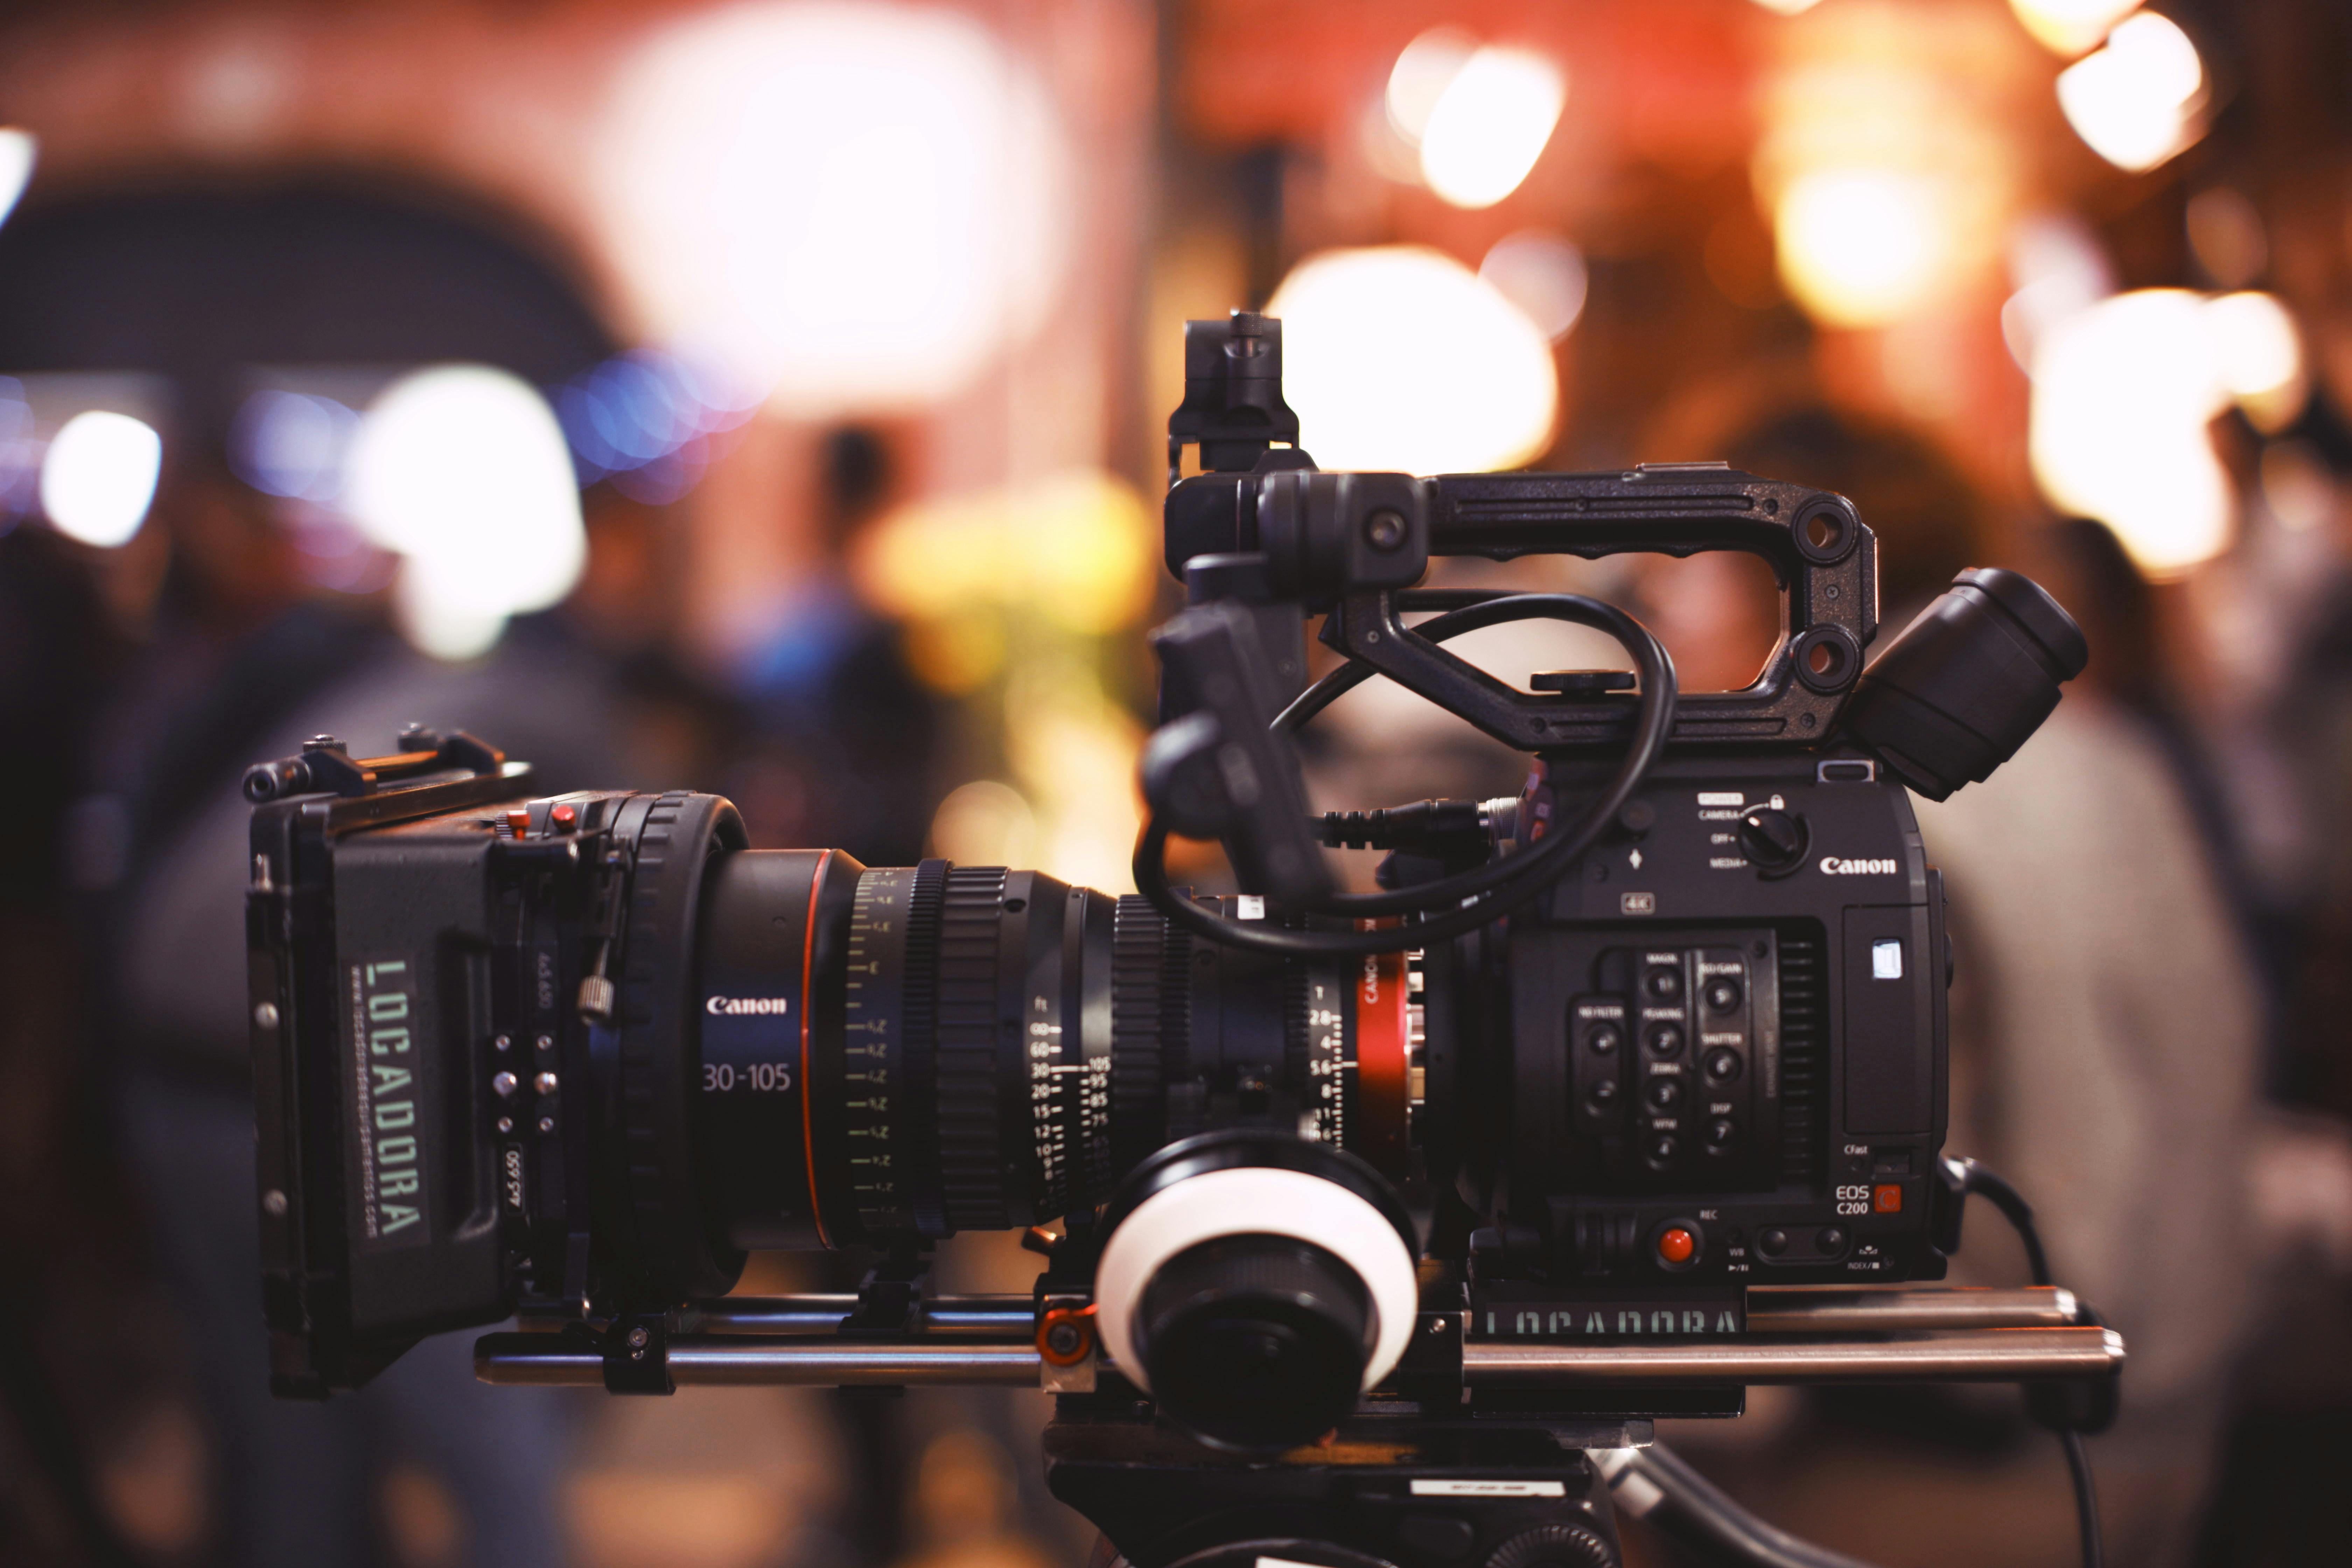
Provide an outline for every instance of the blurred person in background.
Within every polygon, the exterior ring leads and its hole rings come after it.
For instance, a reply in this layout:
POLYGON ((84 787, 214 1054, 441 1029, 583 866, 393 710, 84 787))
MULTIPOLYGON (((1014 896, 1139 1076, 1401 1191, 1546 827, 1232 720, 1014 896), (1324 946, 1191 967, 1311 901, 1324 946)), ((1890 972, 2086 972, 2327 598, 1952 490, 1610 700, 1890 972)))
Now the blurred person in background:
MULTIPOLYGON (((2092 661, 2042 730, 1991 780, 1917 807, 1931 861, 1945 871, 1957 966, 1952 1008, 1950 1152, 1981 1157, 2032 1197, 2054 1271, 2126 1335, 2134 1353, 2117 1429, 2094 1441, 2112 1560, 2157 1565, 2189 1561, 2215 1476, 2231 1375, 2252 1315, 2258 1258, 2243 1216, 2261 1076, 2262 1000, 2217 847, 2203 828, 2157 664, 2146 583, 2099 524, 2070 521, 2048 529, 2028 567, 2081 619, 2092 661)), ((1727 1483, 1783 1527, 1872 1561, 1920 1565, 2063 1565, 2077 1550, 2057 1443, 2029 1425, 2010 1390, 1759 1392, 1748 1422, 1672 1434, 1722 1466, 1727 1483)), ((1736 468, 1830 488, 1851 498, 1880 538, 1885 626, 1897 630, 1964 566, 1986 563, 1990 531, 1972 486, 1923 442, 1801 401, 1722 443, 1736 468)), ((1769 594, 1667 570, 1643 575, 1644 612, 1681 645, 1676 659, 1700 676, 1752 679, 1754 636, 1774 623, 1769 594)), ((1959 1284, 2014 1284, 2025 1279, 2022 1253, 1990 1210, 1978 1207, 1953 1276, 1959 1284)))
MULTIPOLYGON (((2246 1221, 2263 1075, 2263 1008, 2260 983, 2227 874, 2229 849, 2200 820, 2200 777, 2185 758, 2152 638, 2146 583, 2103 526, 2078 520, 2058 523, 2043 536, 2051 590, 2075 613, 2094 650, 2090 667, 2046 726, 1996 778, 1920 809, 1922 831, 1948 879, 1958 967, 1953 998, 1953 1150, 1978 1154, 2032 1194, 2053 1265, 2133 1346, 2122 1415, 2114 1431, 2092 1441, 2116 1560, 2157 1564, 2188 1562, 2215 1484, 2231 1378, 2257 1308, 2261 1237, 2246 1221)), ((1969 1282, 1990 1283, 2005 1250, 1990 1215, 1979 1214, 1963 1270, 1969 1282)), ((2031 1451, 2051 1460, 2047 1438, 2031 1451)))
MULTIPOLYGON (((15 540, 9 587, 63 621, 81 598, 107 607, 102 637, 34 622, 42 660, 0 667, 9 708, 65 697, 46 786, 74 797, 52 810, 59 881, 79 899, 75 939, 56 969, 86 977, 50 1037, 103 1071, 108 1106, 80 1152, 120 1173, 136 1203, 83 1215, 97 1228, 142 1215, 156 1285, 185 1357, 179 1461, 110 1495, 103 1526, 197 1558, 245 1564, 371 1563, 383 1556, 523 1564, 561 1560, 555 1494, 568 1423, 559 1398, 507 1395, 473 1384, 466 1336, 426 1344, 360 1394, 317 1405, 271 1400, 261 1319, 241 908, 247 810, 237 787, 243 768, 326 730, 373 753, 414 721, 472 729, 539 764, 547 788, 638 780, 621 754, 611 665, 554 616, 520 626, 488 658, 451 666, 410 649, 384 624, 382 595, 317 586, 278 505, 232 470, 232 433, 248 365, 502 359, 547 383, 610 352, 599 330, 554 276, 489 233, 425 210, 335 188, 104 198, 22 214, 0 237, 0 362, 26 372, 134 371, 169 379, 173 402, 161 479, 143 526, 120 549, 74 548, 63 591, 33 574, 57 568, 15 540)), ((88 1366, 136 1361, 110 1344, 54 1345, 51 1384, 80 1388, 88 1366)), ((101 1478, 124 1468, 100 1427, 85 1437, 101 1478)), ((45 1260, 35 1278, 68 1285, 61 1260, 45 1260)), ((32 1128, 10 1150, 48 1147, 32 1128)))
POLYGON ((164 485, 152 523, 172 539, 173 563, 150 640, 101 710, 90 794, 76 804, 71 838, 79 881, 91 900, 90 960, 105 984, 96 1020, 115 1069, 121 1129, 205 1398, 224 1557, 242 1563, 368 1562, 387 1530, 403 1547, 456 1560, 518 1563, 560 1562, 554 1485, 566 1452, 560 1402, 543 1395, 514 1403, 472 1383, 468 1336, 428 1342, 354 1395, 315 1405, 271 1399, 260 1310, 240 893, 220 868, 241 861, 248 812, 236 784, 249 758, 288 754, 322 727, 367 753, 423 714, 493 737, 540 764, 550 789, 608 775, 593 668, 581 656, 517 643, 476 668, 450 669, 406 648, 367 617, 301 599, 253 593, 274 528, 233 477, 190 463, 164 485), (243 571, 236 593, 207 578, 230 563, 243 571))
POLYGON ((47 530, 0 523, 0 733, 8 736, 9 765, 0 771, 0 1561, 35 1563, 95 1560, 136 1547, 159 1562, 183 1562, 198 1543, 205 1517, 202 1464, 184 1359, 170 1306, 152 1279, 139 1204, 113 1151, 104 1091, 83 1044, 87 976, 71 921, 62 826, 86 744, 91 703, 121 650, 79 548, 47 530))
POLYGON ((741 707, 740 753, 725 765, 719 787, 740 807, 755 844, 839 847, 870 866, 911 865, 923 855, 947 736, 941 706, 910 669, 902 648, 902 628, 860 596, 846 566, 860 539, 894 504, 899 484, 889 438, 878 429, 853 424, 832 430, 824 440, 817 476, 820 560, 776 616, 776 629, 741 661, 737 688, 741 707))

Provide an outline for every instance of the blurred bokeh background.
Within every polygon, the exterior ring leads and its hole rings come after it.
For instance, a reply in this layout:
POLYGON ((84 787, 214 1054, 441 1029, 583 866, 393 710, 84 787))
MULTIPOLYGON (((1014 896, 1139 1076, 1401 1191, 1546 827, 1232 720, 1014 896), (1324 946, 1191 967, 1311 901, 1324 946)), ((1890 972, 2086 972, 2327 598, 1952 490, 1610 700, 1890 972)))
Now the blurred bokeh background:
MULTIPOLYGON (((1151 674, 1139 633, 1172 603, 1155 534, 1183 319, 1269 306, 1286 321, 1290 399, 1322 464, 1433 471, 1713 458, 1850 494, 1880 533, 1890 619, 1972 563, 2032 570, 2084 621, 2095 660, 2051 724, 2000 777, 1921 816, 1951 886, 1958 945, 1952 1146, 2006 1170, 2042 1206, 2056 1268, 2133 1340, 2123 1423, 2095 1443, 2115 1562, 2244 1568, 2352 1558, 2352 15, 2333 0, 15 0, 0 26, 0 1561, 101 1564, 1076 1565, 1091 1538, 1043 1496, 1037 1395, 729 1390, 630 1402, 478 1388, 458 1335, 323 1409, 263 1396, 242 1007, 238 771, 323 729, 379 750, 407 720, 472 728, 568 784, 695 785, 731 795, 762 845, 842 845, 872 865, 940 853, 1124 890, 1151 674)), ((2000 1390, 1838 1397, 1759 1390, 1745 1421, 1667 1433, 1774 1521, 1889 1565, 2058 1565, 2074 1552, 2063 1465, 2000 1390)), ((1770 581, 1752 562, 1710 556, 1486 574, 1613 595, 1662 629, 1691 687, 1745 685, 1775 634, 1770 581)), ((1336 707, 1310 763, 1319 805, 1511 791, 1519 763, 1411 700, 1369 688, 1336 707)), ((1498 629, 1463 645, 1501 674, 1616 658, 1563 630, 1498 629)), ((944 1286, 1023 1289, 1030 1268, 1006 1237, 949 1246, 944 1286)), ((773 1258, 744 1287, 845 1286, 856 1261, 773 1258)), ((2022 1277, 2010 1242, 1980 1229, 1960 1272, 1979 1283, 2022 1277)))

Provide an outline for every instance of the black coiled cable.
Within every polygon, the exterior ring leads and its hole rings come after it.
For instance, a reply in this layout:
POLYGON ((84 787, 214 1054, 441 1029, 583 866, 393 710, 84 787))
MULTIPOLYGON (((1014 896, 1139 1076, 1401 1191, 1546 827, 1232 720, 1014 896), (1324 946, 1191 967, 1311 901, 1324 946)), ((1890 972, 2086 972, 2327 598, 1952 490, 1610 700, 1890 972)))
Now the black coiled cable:
MULTIPOLYGON (((1514 619, 1549 618, 1591 626, 1624 646, 1638 668, 1640 690, 1634 733, 1617 773, 1572 826, 1558 827, 1532 847, 1454 876, 1388 892, 1335 895, 1314 907, 1314 913, 1353 919, 1418 913, 1423 918, 1401 925, 1351 931, 1289 930, 1265 922, 1228 921, 1172 890, 1164 864, 1167 829, 1155 819, 1146 822, 1132 867, 1138 889, 1171 923, 1225 945, 1285 956, 1353 956, 1415 948, 1475 930, 1538 895, 1597 839, 1660 757, 1673 729, 1676 688, 1672 658, 1652 633, 1619 607, 1579 595, 1512 595, 1440 616, 1416 628, 1418 635, 1434 642, 1514 619)), ((1377 671, 1353 661, 1315 683, 1273 722, 1276 733, 1291 733, 1338 697, 1377 671)))

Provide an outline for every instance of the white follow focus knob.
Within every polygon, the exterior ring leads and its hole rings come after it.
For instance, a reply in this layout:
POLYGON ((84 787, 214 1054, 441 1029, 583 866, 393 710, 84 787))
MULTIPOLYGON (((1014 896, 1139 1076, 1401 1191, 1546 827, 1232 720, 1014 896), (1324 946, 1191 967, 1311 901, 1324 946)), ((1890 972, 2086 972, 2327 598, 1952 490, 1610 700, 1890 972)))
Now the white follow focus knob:
POLYGON ((1394 1225, 1370 1203, 1335 1182, 1300 1172, 1263 1165, 1215 1170, 1183 1179, 1144 1200, 1113 1230, 1098 1262, 1095 1282, 1099 1331, 1118 1372, 1149 1393, 1148 1375, 1134 1337, 1141 1305, 1153 1279, 1169 1261, 1199 1244, 1237 1236, 1272 1236, 1305 1241, 1337 1257, 1360 1278, 1374 1310, 1373 1347, 1365 1365, 1361 1387, 1369 1392, 1397 1365, 1410 1340, 1419 1307, 1414 1260, 1394 1225))

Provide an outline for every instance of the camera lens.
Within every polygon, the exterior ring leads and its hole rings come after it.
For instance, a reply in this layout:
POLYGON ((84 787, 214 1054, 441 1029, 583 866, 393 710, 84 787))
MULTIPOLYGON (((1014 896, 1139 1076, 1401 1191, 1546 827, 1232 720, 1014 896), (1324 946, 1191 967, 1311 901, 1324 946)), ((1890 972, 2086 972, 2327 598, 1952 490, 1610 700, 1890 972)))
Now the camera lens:
POLYGON ((698 971, 697 1144, 706 1210, 714 1230, 736 1249, 852 1242, 888 1235, 1026 1224, 1106 1180, 1109 901, 1033 873, 946 866, 868 869, 835 853, 746 851, 720 858, 706 874, 698 971))
MULTIPOLYGON (((866 868, 839 851, 739 851, 714 855, 703 875, 689 1012, 698 1050, 688 1062, 697 1184, 711 1244, 725 1250, 841 1246, 1035 1224, 1104 1200, 1119 1175, 1160 1147, 1239 1109, 1399 1167, 1406 1152, 1412 1005, 1402 959, 1381 960, 1360 974, 1257 957, 1192 941, 1141 899, 1116 900, 1034 872, 927 861, 911 868, 866 868)), ((623 1158, 657 1163, 667 1156, 622 1138, 623 1158)))

